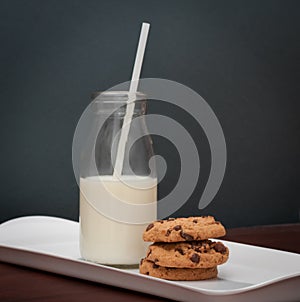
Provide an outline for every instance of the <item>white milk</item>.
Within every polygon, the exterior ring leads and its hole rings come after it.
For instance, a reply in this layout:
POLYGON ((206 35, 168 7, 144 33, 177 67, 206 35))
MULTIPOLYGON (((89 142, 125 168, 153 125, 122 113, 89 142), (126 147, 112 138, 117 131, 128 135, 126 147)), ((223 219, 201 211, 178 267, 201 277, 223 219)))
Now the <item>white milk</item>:
MULTIPOLYGON (((157 183, 157 179, 149 177, 127 176, 121 178, 126 181, 127 185, 111 176, 98 176, 94 177, 80 178, 80 245, 81 255, 84 259, 104 264, 119 265, 131 265, 138 264, 141 258, 145 257, 148 244, 142 241, 142 234, 149 222, 156 219, 157 183), (112 204, 113 199, 121 199, 123 202, 133 204, 148 204, 149 206, 146 217, 148 221, 143 224, 130 224, 116 221, 105 216, 95 209, 98 207, 88 201, 97 200, 113 208, 112 212, 118 212, 117 206, 112 204)), ((133 215, 140 215, 144 217, 143 209, 135 207, 133 215)))

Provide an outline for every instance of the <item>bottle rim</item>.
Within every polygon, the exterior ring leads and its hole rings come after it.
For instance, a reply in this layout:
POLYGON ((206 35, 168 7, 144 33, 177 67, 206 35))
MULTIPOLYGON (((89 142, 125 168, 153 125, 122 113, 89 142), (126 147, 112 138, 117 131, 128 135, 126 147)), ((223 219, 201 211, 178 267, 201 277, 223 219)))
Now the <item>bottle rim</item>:
MULTIPOLYGON (((129 95, 129 91, 96 91, 91 94, 91 99, 95 102, 103 102, 107 103, 122 102, 127 102, 129 95)), ((146 99, 146 94, 145 94, 141 92, 136 92, 134 101, 145 101, 146 99)))

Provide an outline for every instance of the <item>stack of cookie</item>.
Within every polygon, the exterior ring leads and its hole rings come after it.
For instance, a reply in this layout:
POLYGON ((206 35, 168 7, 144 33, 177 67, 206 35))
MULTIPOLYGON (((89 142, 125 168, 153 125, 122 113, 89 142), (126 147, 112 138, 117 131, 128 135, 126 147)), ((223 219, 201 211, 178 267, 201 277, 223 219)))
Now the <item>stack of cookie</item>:
POLYGON ((158 220, 148 225, 143 235, 144 242, 155 242, 149 246, 146 258, 142 259, 140 265, 140 273, 160 278, 171 280, 203 280, 217 277, 217 266, 226 262, 229 255, 229 250, 220 242, 215 242, 208 239, 211 238, 217 238, 225 235, 226 231, 223 225, 211 216, 202 216, 200 217, 178 218, 170 218, 167 220, 158 220))

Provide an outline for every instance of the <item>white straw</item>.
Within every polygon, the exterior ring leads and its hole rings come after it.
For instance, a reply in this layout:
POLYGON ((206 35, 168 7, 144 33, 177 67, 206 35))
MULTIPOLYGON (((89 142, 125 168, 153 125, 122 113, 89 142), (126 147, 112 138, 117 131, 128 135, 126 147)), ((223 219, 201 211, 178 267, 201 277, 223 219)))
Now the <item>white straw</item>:
POLYGON ((149 30, 151 24, 143 23, 141 31, 134 66, 130 86, 125 115, 123 125, 121 131, 120 139, 119 143, 116 157, 116 161, 113 176, 121 176, 122 172, 123 164, 124 160, 126 143, 127 141, 130 128, 130 124, 132 119, 135 103, 134 103, 136 95, 139 80, 142 66, 145 49, 149 30))

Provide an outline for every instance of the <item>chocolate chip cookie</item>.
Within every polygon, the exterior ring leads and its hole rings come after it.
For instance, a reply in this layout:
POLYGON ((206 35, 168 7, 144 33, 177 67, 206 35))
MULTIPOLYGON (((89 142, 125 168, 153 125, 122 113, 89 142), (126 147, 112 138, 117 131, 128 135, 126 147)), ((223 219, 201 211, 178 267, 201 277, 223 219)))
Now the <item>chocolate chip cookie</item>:
POLYGON ((193 269, 187 268, 174 268, 164 267, 160 266, 153 262, 148 260, 142 259, 139 267, 140 273, 154 277, 170 280, 192 281, 209 279, 217 277, 218 272, 216 267, 208 268, 197 268, 193 269))
POLYGON ((153 242, 180 242, 189 241, 204 240, 210 238, 217 238, 225 235, 226 233, 224 226, 219 222, 215 221, 214 217, 210 216, 199 216, 201 217, 178 218, 170 218, 167 220, 160 220, 150 223, 143 234, 144 241, 153 242))
POLYGON ((202 241, 197 241, 174 243, 155 243, 149 246, 147 255, 145 260, 149 260, 153 262, 157 265, 164 267, 183 268, 210 268, 224 263, 227 261, 229 254, 228 248, 224 246, 221 242, 214 242, 210 240, 204 240, 202 241))

